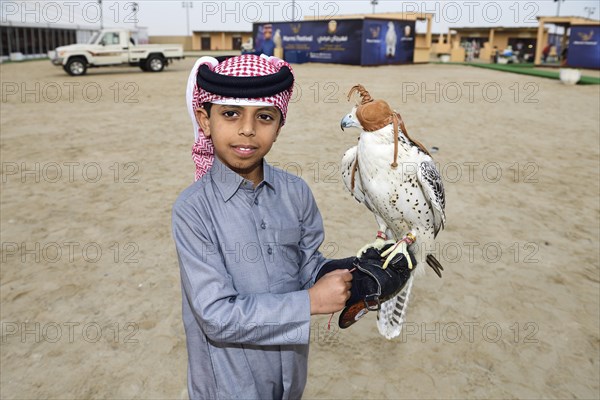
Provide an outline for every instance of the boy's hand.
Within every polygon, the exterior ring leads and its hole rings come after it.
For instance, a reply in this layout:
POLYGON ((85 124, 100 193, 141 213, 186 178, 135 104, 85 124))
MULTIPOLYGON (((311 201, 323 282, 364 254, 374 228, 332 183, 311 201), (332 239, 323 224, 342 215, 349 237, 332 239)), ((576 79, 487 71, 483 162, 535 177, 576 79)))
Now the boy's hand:
POLYGON ((318 314, 327 314, 336 312, 342 310, 350 296, 350 291, 352 278, 352 274, 347 270, 335 270, 326 274, 317 281, 314 286, 308 289, 310 300, 310 305, 311 315, 318 314))

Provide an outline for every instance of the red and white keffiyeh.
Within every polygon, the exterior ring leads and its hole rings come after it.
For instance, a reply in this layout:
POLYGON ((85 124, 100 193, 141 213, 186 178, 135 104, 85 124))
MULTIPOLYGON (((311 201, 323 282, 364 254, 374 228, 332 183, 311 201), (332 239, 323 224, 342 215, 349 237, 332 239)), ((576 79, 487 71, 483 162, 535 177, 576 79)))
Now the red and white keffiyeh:
POLYGON ((212 93, 198 87, 197 82, 198 67, 206 63, 211 71, 223 75, 235 77, 249 77, 270 75, 276 73, 285 65, 293 72, 290 64, 276 57, 260 56, 247 54, 227 59, 220 63, 215 58, 206 56, 199 58, 189 74, 186 96, 188 111, 193 123, 194 128, 195 142, 192 148, 192 157, 196 166, 195 181, 199 180, 212 166, 214 158, 214 147, 211 139, 205 136, 203 131, 196 120, 195 111, 205 103, 228 104, 243 106, 275 106, 282 112, 282 125, 284 124, 287 112, 288 104, 292 95, 293 86, 284 91, 269 97, 253 98, 236 98, 226 97, 212 93))

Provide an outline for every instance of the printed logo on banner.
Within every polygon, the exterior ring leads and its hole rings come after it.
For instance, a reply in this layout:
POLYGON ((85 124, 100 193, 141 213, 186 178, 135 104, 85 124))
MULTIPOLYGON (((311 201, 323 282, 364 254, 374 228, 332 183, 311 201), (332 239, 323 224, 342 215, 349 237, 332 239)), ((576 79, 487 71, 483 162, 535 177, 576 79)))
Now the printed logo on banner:
MULTIPOLYGON (((587 42, 591 41, 591 40, 594 35, 594 31, 592 30, 587 34, 583 32, 578 32, 578 35, 582 41, 587 42)), ((581 44, 580 42, 576 41, 575 44, 581 44)))
POLYGON ((380 37, 379 36, 381 30, 381 26, 377 26, 375 27, 370 27, 371 37, 372 39, 376 39, 380 37))
POLYGON ((328 34, 332 35, 336 33, 337 29, 337 21, 335 20, 330 20, 328 24, 328 34))

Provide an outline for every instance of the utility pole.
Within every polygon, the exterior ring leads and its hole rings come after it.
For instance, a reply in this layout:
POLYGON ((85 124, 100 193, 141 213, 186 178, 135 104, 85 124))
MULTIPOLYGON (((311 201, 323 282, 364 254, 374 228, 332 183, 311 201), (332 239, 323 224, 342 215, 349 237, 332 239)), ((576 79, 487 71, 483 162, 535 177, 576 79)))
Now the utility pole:
MULTIPOLYGON (((555 38, 557 41, 557 49, 559 43, 561 51, 559 56, 558 56, 560 61, 562 62, 563 60, 563 55, 565 50, 564 47, 565 45, 569 46, 565 42, 566 37, 565 37, 568 28, 565 26, 562 27, 563 31, 562 32, 563 38, 559 41, 557 37, 558 35, 558 25, 555 25, 555 38)), ((553 0, 558 3, 557 6, 557 17, 561 16, 560 15, 560 9, 561 3, 565 0, 553 0)))
POLYGON ((192 8, 193 8, 193 2, 188 2, 184 1, 183 3, 182 1, 182 7, 186 9, 187 28, 186 34, 189 36, 191 35, 190 31, 189 20, 189 9, 192 8))
POLYGON ((560 10, 561 2, 565 0, 553 0, 558 3, 557 6, 557 17, 560 16, 560 10))
MULTIPOLYGON (((560 6, 562 1, 565 1, 563 0, 554 0, 554 2, 557 2, 557 12, 556 16, 559 17, 560 15, 560 6)), ((558 25, 555 24, 554 29, 554 39, 556 39, 556 37, 558 34, 558 25)))
POLYGON ((99 7, 100 25, 100 29, 102 30, 104 26, 103 23, 103 13, 102 0, 98 0, 99 7))
POLYGON ((138 21, 138 17, 137 13, 139 9, 139 6, 137 2, 133 2, 133 8, 132 8, 134 15, 135 20, 134 21, 134 26, 136 31, 137 31, 138 21))
POLYGON ((371 4, 373 8, 372 13, 375 14, 375 8, 378 3, 378 0, 371 0, 371 4))
POLYGON ((295 22, 295 0, 292 0, 292 22, 295 22))

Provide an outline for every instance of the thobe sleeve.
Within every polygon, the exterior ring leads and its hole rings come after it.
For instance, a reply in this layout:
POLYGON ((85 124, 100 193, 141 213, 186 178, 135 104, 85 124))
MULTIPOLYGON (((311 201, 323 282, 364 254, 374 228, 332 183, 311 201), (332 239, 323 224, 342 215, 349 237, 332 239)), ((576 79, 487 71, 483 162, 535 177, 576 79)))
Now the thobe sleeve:
POLYGON ((300 274, 299 279, 303 288, 310 288, 314 283, 317 275, 320 269, 327 260, 318 250, 324 239, 323 221, 310 188, 303 182, 302 188, 301 231, 300 249, 301 253, 300 274))
POLYGON ((204 333, 210 340, 221 343, 236 343, 262 345, 284 345, 307 344, 309 340, 310 312, 310 301, 308 292, 304 290, 281 294, 263 293, 259 294, 241 295, 236 291, 215 243, 211 242, 208 228, 203 223, 199 213, 192 206, 178 201, 173 208, 172 223, 181 274, 182 288, 197 321, 204 333))

